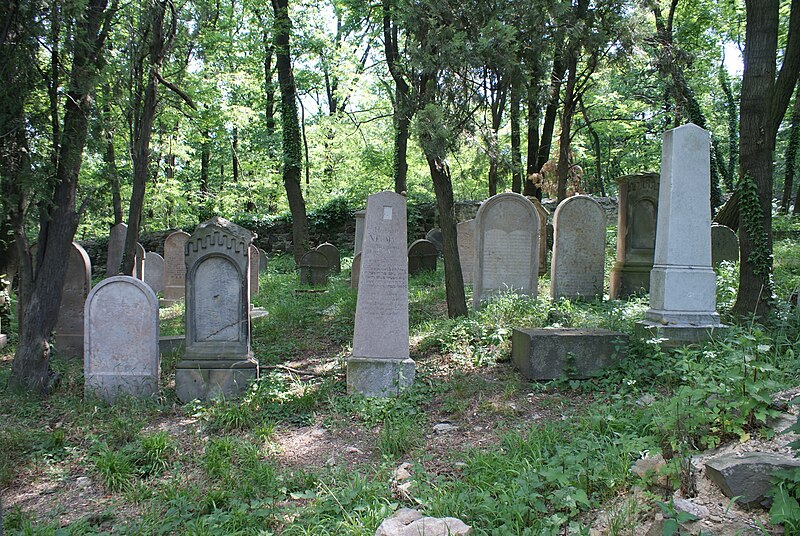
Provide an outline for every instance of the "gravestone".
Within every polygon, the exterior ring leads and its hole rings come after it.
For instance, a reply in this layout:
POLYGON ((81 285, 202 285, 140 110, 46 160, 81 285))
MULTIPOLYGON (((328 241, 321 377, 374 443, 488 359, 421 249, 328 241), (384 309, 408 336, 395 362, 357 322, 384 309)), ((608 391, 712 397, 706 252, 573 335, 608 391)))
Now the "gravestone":
POLYGON ((465 285, 472 283, 472 274, 474 267, 475 246, 474 242, 475 230, 475 220, 471 219, 457 224, 457 243, 463 280, 465 285))
POLYGON ((249 299, 251 299, 259 293, 259 277, 260 255, 260 251, 255 245, 251 244, 249 248, 249 267, 248 271, 249 279, 249 299))
POLYGON ((358 288, 359 278, 360 274, 361 256, 360 252, 355 255, 353 259, 351 268, 350 287, 356 289, 358 288))
POLYGON ((548 220, 550 213, 541 203, 541 201, 535 197, 527 197, 536 209, 540 221, 539 232, 539 240, 538 275, 541 276, 547 274, 548 230, 548 220))
POLYGON ((355 225, 354 248, 354 255, 358 254, 362 249, 363 241, 366 210, 355 211, 355 225))
POLYGON ((85 392, 87 396, 92 395, 111 403, 121 395, 143 398, 157 396, 160 361, 159 347, 158 300, 151 288, 143 282, 130 276, 114 276, 104 280, 92 289, 87 298, 85 306, 85 325, 84 362, 85 392))
POLYGON ((560 298, 602 298, 604 286, 605 232, 605 212, 598 202, 588 196, 578 195, 563 200, 556 209, 554 215, 554 242, 551 271, 551 295, 554 300, 560 298))
POLYGON ((186 346, 183 359, 177 364, 175 381, 178 398, 184 402, 196 399, 206 400, 221 396, 228 398, 237 396, 247 389, 249 383, 258 377, 258 363, 252 357, 250 346, 250 315, 248 270, 249 264, 249 249, 252 239, 251 232, 220 217, 216 217, 199 225, 186 243, 186 346))
POLYGON ((164 292, 165 264, 165 260, 161 255, 155 252, 146 252, 145 257, 145 265, 146 267, 144 280, 153 290, 156 294, 164 292))
POLYGON ((437 228, 429 230, 426 235, 425 239, 429 241, 434 244, 438 253, 441 254, 443 250, 443 235, 441 229, 437 228))
POLYGON ((144 281, 145 267, 145 261, 146 253, 142 244, 137 242, 135 248, 134 267, 134 271, 133 275, 138 279, 144 281))
POLYGON ((739 262, 739 242, 736 233, 730 228, 726 226, 717 224, 711 225, 711 244, 712 266, 717 266, 723 261, 739 262))
POLYGON ((326 242, 314 248, 326 257, 330 273, 337 274, 341 273, 341 259, 339 249, 334 245, 326 242))
POLYGON ((650 291, 650 273, 652 269, 655 247, 659 194, 659 175, 655 173, 643 173, 616 178, 618 190, 618 222, 616 260, 610 274, 610 299, 623 299, 631 295, 650 291))
POLYGON ((417 275, 424 271, 436 271, 437 261, 439 251, 434 243, 425 239, 420 239, 412 243, 408 249, 408 271, 409 275, 417 275))
POLYGON ((86 299, 90 291, 91 283, 91 263, 88 255, 84 248, 74 241, 71 246, 67 265, 67 271, 63 288, 61 304, 59 309, 55 331, 56 350, 59 355, 72 358, 74 357, 81 358, 84 354, 84 310, 86 299))
POLYGON ((475 219, 475 265, 473 275, 473 307, 477 308, 480 302, 504 291, 511 290, 523 295, 536 296, 538 291, 538 281, 540 226, 541 220, 536 208, 527 198, 515 193, 503 193, 494 196, 485 201, 479 209, 475 219))
POLYGON ((308 251, 301 257, 299 265, 299 274, 301 284, 306 284, 312 286, 323 286, 327 285, 330 268, 327 257, 322 253, 314 249, 308 251))
POLYGON ((710 133, 691 123, 666 132, 663 139, 661 174, 656 243, 653 268, 650 279, 650 307, 646 313, 646 320, 637 324, 650 335, 664 339, 667 345, 676 345, 706 339, 712 330, 721 326, 716 309, 716 276, 711 266, 711 211, 709 199, 710 191, 710 133))
POLYGON ((176 231, 167 236, 164 243, 165 277, 164 298, 163 303, 168 306, 184 298, 185 296, 186 257, 185 249, 186 243, 190 235, 182 231, 176 231))
POLYGON ((259 248, 259 273, 267 273, 268 267, 268 258, 266 253, 264 249, 259 248))
POLYGON ((408 284, 406 199, 401 195, 386 191, 369 196, 367 203, 364 238, 361 260, 352 354, 347 360, 347 392, 379 397, 393 395, 413 384, 415 373, 415 363, 409 357, 408 320, 408 284))
POLYGON ((109 235, 107 250, 106 277, 116 276, 120 273, 121 264, 124 252, 125 243, 127 232, 127 224, 123 223, 119 223, 111 228, 109 235))

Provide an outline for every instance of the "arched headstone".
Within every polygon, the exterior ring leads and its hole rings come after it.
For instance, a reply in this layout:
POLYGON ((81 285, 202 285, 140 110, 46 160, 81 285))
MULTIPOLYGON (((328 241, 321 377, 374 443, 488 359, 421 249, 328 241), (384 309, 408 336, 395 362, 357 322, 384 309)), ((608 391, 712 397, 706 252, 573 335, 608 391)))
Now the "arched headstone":
POLYGON ((465 285, 472 283, 472 274, 474 269, 475 243, 474 245, 475 227, 475 220, 471 219, 457 224, 457 242, 462 273, 463 280, 465 285))
POLYGON ((107 249, 106 277, 119 275, 123 256, 125 243, 127 232, 127 224, 123 223, 119 223, 111 228, 109 235, 109 239, 107 249))
POLYGON ((578 195, 563 200, 556 209, 554 215, 554 245, 551 272, 551 295, 554 300, 563 297, 570 298, 591 298, 602 297, 604 284, 605 234, 605 212, 598 202, 588 196, 578 195))
POLYGON ((95 396, 111 403, 119 396, 148 397, 157 396, 160 361, 159 349, 158 300, 151 288, 140 280, 129 276, 113 276, 99 283, 88 295, 85 306, 84 374, 86 394, 95 396))
POLYGON ((260 251, 255 245, 251 244, 249 248, 249 274, 250 296, 251 298, 259 293, 259 277, 260 255, 260 251))
POLYGON ((351 268, 350 287, 356 289, 358 288, 360 272, 361 258, 361 251, 355 255, 353 259, 351 268))
POLYGON ((164 293, 165 260, 161 255, 155 252, 146 252, 145 257, 145 265, 146 267, 144 281, 152 288, 155 293, 164 293))
POLYGON ((78 243, 73 242, 70 251, 67 267, 67 272, 63 288, 61 304, 59 309, 55 332, 56 351, 60 356, 81 358, 84 354, 84 310, 86 299, 90 291, 91 283, 91 262, 87 253, 78 243))
POLYGON ((437 264, 438 252, 436 245, 432 242, 426 239, 415 240, 409 247, 407 252, 408 258, 408 271, 409 275, 416 275, 424 271, 436 271, 437 264))
POLYGON ((185 296, 185 285, 186 267, 185 250, 186 242, 190 235, 182 231, 176 231, 167 236, 164 243, 165 276, 164 297, 164 305, 170 305, 184 298, 185 296))
POLYGON ((427 232, 425 239, 429 241, 434 244, 438 253, 441 254, 443 250, 443 235, 441 229, 435 228, 427 232))
POLYGON ((326 257, 330 272, 334 274, 339 274, 341 271, 341 262, 340 253, 337 247, 330 243, 326 242, 314 248, 326 257))
POLYGON ((739 242, 736 233, 730 228, 726 226, 717 224, 711 225, 711 243, 712 265, 717 266, 723 261, 728 261, 739 262, 739 242))
POLYGON ((300 283, 314 286, 325 286, 328 282, 328 274, 330 270, 327 257, 322 253, 313 249, 304 254, 301 258, 299 265, 300 283))

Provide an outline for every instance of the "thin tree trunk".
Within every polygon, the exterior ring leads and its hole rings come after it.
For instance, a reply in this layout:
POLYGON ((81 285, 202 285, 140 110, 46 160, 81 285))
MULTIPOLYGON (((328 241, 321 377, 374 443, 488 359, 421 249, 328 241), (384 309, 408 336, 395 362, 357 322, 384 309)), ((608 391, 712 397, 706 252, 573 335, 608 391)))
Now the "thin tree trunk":
POLYGON ((276 53, 276 65, 281 95, 282 136, 283 140, 283 180, 292 217, 293 233, 293 252, 297 264, 308 247, 309 238, 308 223, 305 204, 300 183, 302 162, 300 128, 297 106, 297 95, 290 55, 290 43, 291 23, 288 10, 288 0, 271 0, 275 17, 274 38, 276 53))
POLYGON ((800 89, 796 93, 793 108, 789 138, 784 158, 785 162, 785 169, 783 190, 781 203, 778 212, 787 215, 792 198, 793 181, 796 170, 795 164, 798 148, 800 145, 800 89))
POLYGON ((725 97, 725 107, 728 125, 728 155, 727 170, 723 177, 728 190, 732 192, 735 187, 735 179, 737 175, 738 150, 738 106, 733 94, 725 67, 721 64, 720 69, 720 85, 725 97))
POLYGON ((533 196, 540 200, 542 197, 542 192, 540 188, 536 187, 530 179, 531 176, 539 171, 538 162, 539 146, 540 142, 539 135, 540 103, 539 105, 540 83, 532 78, 528 81, 527 104, 528 109, 527 126, 527 143, 526 176, 524 181, 523 194, 527 196, 533 196))
POLYGON ((238 127, 234 127, 232 137, 232 163, 233 179, 234 183, 238 183, 240 176, 240 167, 238 153, 238 147, 239 143, 238 134, 238 127))
POLYGON ((510 115, 511 137, 511 156, 512 178, 512 192, 518 193, 522 193, 522 167, 521 150, 520 127, 520 109, 521 93, 519 85, 519 80, 514 80, 511 85, 510 92, 510 115))
POLYGON ((550 153, 555 124, 560 101, 560 91, 562 83, 566 70, 566 63, 564 59, 564 53, 559 47, 563 46, 563 35, 557 41, 551 76, 551 82, 542 130, 536 163, 536 171, 538 172, 550 158, 550 153))
POLYGON ((383 23, 384 51, 389 71, 395 83, 393 106, 394 142, 393 153, 393 167, 394 191, 399 194, 407 192, 407 151, 411 120, 416 110, 410 99, 411 88, 406 80, 402 71, 397 64, 400 54, 398 40, 398 30, 392 19, 394 3, 390 0, 383 0, 383 23))
POLYGON ((577 68, 579 47, 571 44, 568 54, 568 75, 561 117, 561 131, 559 141, 559 156, 556 169, 557 183, 557 199, 559 203, 566 198, 568 174, 569 174, 570 162, 571 127, 575 109, 575 87, 577 79, 577 68))

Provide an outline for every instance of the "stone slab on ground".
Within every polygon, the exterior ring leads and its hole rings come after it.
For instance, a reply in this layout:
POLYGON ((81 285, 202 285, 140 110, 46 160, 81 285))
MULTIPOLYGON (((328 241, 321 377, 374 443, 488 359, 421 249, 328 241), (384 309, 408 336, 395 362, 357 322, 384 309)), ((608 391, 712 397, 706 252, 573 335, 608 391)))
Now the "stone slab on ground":
POLYGON ((185 346, 185 335, 176 335, 174 336, 163 336, 159 337, 159 351, 161 355, 169 355, 175 353, 182 352, 185 346))
POLYGON ((375 536, 464 536, 472 534, 472 528, 459 519, 451 517, 440 518, 426 517, 416 510, 406 508, 402 508, 390 517, 384 520, 375 532, 375 536))
POLYGON ((621 359, 626 353, 628 336, 622 333, 599 329, 561 328, 538 328, 534 329, 514 328, 512 336, 512 360, 525 378, 533 380, 550 380, 565 377, 580 379, 591 377, 621 359))
POLYGON ((781 469, 800 468, 800 460, 782 454, 761 452, 750 452, 741 454, 733 453, 719 455, 706 461, 705 468, 707 477, 717 485, 726 496, 733 498, 740 504, 747 506, 768 505, 771 501, 765 495, 773 487, 771 479, 774 472, 781 469))

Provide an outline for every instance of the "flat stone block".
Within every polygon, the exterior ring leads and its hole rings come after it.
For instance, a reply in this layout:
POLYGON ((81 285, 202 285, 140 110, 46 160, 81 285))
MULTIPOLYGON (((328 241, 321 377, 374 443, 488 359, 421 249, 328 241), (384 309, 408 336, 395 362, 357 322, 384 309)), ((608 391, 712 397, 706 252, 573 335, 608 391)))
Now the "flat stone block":
POLYGON ((584 379, 596 374, 621 359, 627 351, 628 336, 622 333, 599 329, 555 328, 534 329, 514 328, 512 336, 512 357, 515 364, 525 378, 535 380, 551 380, 567 376, 571 378, 584 379))
POLYGON ((178 335, 176 336, 163 336, 159 337, 159 352, 163 355, 167 355, 182 351, 185 346, 185 335, 178 335))
POLYGON ((177 393, 179 400, 184 403, 197 399, 203 401, 218 398, 236 398, 246 390, 252 381, 256 380, 259 375, 258 362, 251 358, 240 360, 181 360, 176 367, 176 377, 175 381, 177 393))
POLYGON ((260 307, 251 307, 250 313, 250 317, 251 321, 254 320, 265 318, 269 316, 269 312, 265 309, 260 307))
POLYGON ((714 336, 722 335, 727 326, 722 324, 694 325, 686 324, 665 324, 648 320, 636 322, 636 330, 642 338, 653 339, 661 339, 660 343, 662 347, 677 347, 700 342, 708 340, 714 336))
POLYGON ((740 504, 751 507, 759 505, 768 506, 772 500, 766 496, 773 486, 771 480, 774 472, 783 469, 795 469, 800 468, 800 460, 780 454, 761 452, 750 452, 741 454, 723 454, 710 459, 705 464, 706 474, 711 481, 715 483, 726 496, 736 499, 740 504))
POLYGON ((7 344, 7 335, 3 334, 0 334, 0 349, 4 348, 7 344))
POLYGON ((347 361, 347 389, 350 394, 358 393, 368 397, 385 397, 397 395, 401 391, 409 387, 413 384, 415 376, 415 363, 411 358, 401 359, 373 358, 350 357, 347 361))

